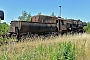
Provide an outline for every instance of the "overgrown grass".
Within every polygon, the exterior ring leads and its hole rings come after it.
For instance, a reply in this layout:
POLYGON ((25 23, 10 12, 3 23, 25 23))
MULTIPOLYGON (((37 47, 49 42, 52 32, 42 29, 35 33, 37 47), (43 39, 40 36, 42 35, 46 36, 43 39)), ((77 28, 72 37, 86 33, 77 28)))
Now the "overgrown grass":
POLYGON ((13 39, 9 37, 5 38, 2 38, 2 36, 0 36, 0 46, 1 46, 14 41, 17 41, 16 38, 13 38, 13 39))
POLYGON ((71 36, 73 35, 63 36, 57 36, 55 37, 51 36, 51 37, 46 39, 40 38, 35 38, 34 41, 28 41, 28 40, 24 42, 14 43, 16 42, 11 43, 7 45, 0 46, 0 60, 90 60, 90 40, 89 42, 90 38, 90 35, 85 33, 83 34, 75 35, 71 36))

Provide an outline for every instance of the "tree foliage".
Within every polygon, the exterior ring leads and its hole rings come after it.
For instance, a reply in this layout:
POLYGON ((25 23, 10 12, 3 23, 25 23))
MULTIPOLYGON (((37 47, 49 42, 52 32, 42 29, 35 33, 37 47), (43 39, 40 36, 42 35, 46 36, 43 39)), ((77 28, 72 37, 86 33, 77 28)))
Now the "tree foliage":
POLYGON ((53 11, 51 15, 53 18, 55 16, 53 11))
POLYGON ((19 16, 18 19, 22 21, 31 21, 31 13, 26 13, 28 12, 24 11, 22 12, 22 16, 19 16))
POLYGON ((84 26, 84 30, 88 33, 90 33, 90 21, 89 23, 88 21, 87 26, 84 26))
POLYGON ((38 15, 41 15, 41 12, 39 12, 38 15))
POLYGON ((66 17, 65 20, 68 20, 66 17))
POLYGON ((5 22, 1 23, 0 24, 0 35, 5 33, 9 33, 8 32, 9 25, 5 22))

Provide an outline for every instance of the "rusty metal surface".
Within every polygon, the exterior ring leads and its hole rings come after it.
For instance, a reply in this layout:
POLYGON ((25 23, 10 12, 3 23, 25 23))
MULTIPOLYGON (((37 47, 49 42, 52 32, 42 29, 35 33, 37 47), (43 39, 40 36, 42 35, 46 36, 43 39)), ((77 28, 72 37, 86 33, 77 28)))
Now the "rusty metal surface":
POLYGON ((18 27, 20 31, 20 33, 28 33, 26 32, 39 33, 48 32, 52 32, 56 31, 57 26, 55 25, 57 24, 50 23, 52 24, 44 23, 35 23, 24 21, 12 21, 11 24, 12 27, 10 27, 9 31, 13 32, 17 31, 15 30, 16 28, 14 27, 18 27))
POLYGON ((8 32, 15 32, 15 27, 14 26, 10 26, 8 30, 8 32))
POLYGON ((38 33, 51 32, 55 32, 57 27, 56 24, 50 24, 38 23, 32 23, 28 22, 30 23, 26 22, 27 23, 23 22, 22 23, 21 28, 21 32, 27 32, 38 33))
POLYGON ((66 20, 63 18, 58 18, 58 20, 66 20))
POLYGON ((31 21, 33 22, 37 22, 48 23, 56 23, 56 21, 57 17, 48 16, 42 15, 35 15, 37 16, 33 16, 31 21))
POLYGON ((67 25, 66 27, 67 20, 60 20, 60 24, 61 28, 60 30, 68 30, 66 29, 67 25))

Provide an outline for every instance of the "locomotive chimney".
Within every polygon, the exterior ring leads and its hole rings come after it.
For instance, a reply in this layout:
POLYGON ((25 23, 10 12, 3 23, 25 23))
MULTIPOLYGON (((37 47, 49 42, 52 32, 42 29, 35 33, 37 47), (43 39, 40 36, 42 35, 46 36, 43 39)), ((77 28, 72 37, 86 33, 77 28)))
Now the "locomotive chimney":
POLYGON ((60 16, 59 16, 61 19, 61 6, 59 6, 60 8, 60 16))

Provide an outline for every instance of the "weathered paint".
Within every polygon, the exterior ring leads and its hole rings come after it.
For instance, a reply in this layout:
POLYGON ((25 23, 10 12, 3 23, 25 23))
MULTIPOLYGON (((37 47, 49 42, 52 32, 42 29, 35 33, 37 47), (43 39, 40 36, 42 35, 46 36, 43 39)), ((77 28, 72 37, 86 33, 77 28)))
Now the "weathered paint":
POLYGON ((31 22, 36 22, 49 23, 56 23, 56 21, 57 17, 48 16, 42 15, 35 15, 37 16, 33 16, 31 20, 31 22))

